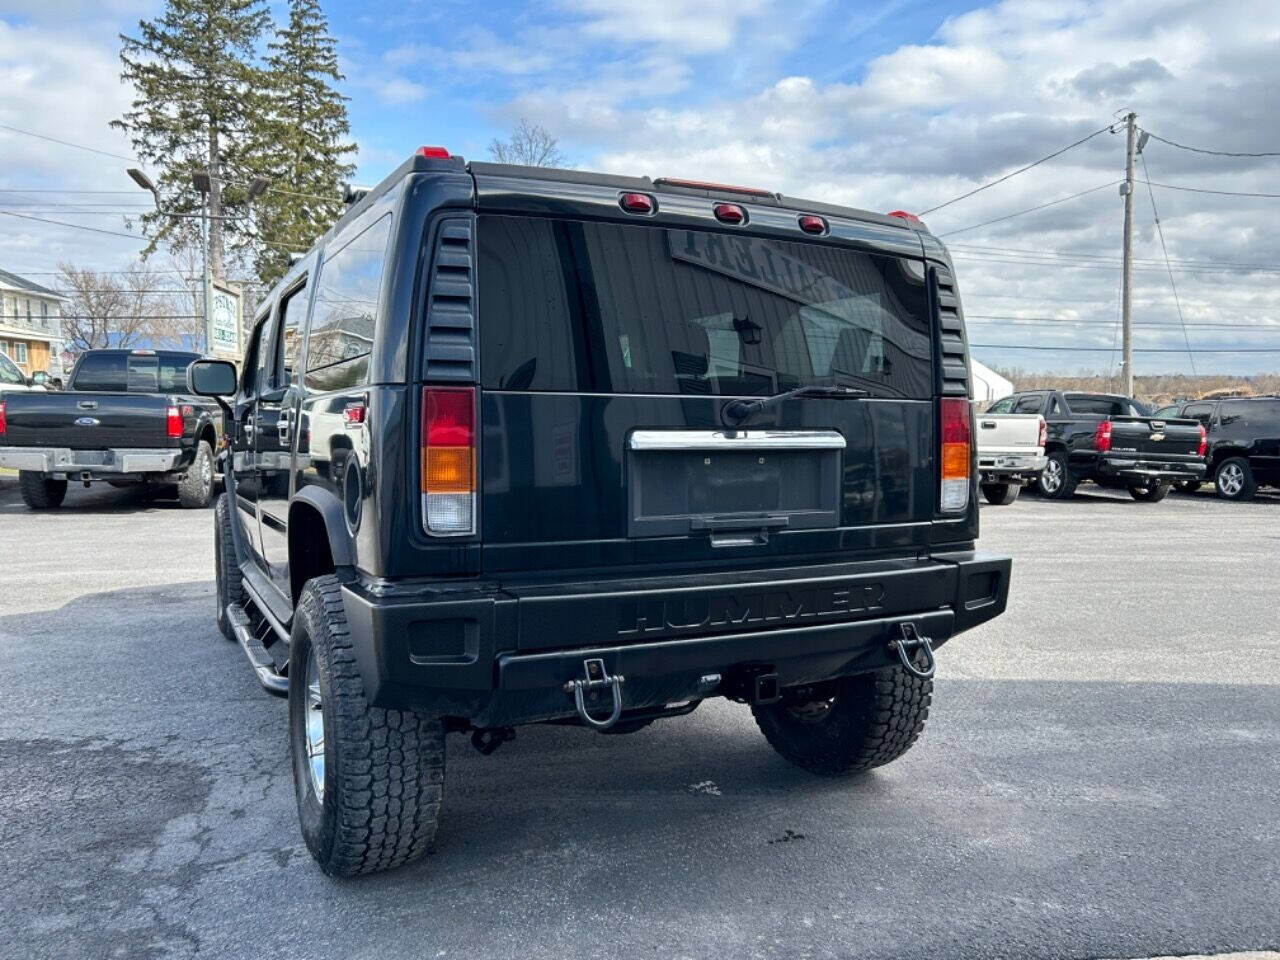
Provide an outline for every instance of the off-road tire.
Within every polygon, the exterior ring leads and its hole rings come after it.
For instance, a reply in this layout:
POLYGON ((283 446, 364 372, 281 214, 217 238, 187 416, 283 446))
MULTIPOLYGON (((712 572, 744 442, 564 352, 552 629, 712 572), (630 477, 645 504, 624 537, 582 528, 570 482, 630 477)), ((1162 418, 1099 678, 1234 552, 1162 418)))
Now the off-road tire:
POLYGON ((242 606, 246 599, 241 570, 237 561, 231 525, 236 519, 232 512, 232 503, 229 495, 223 495, 217 498, 214 511, 215 569, 216 585, 217 623, 220 631, 227 640, 235 642, 236 636, 226 613, 227 605, 231 603, 242 606))
POLYGON ((1220 498, 1237 502, 1253 500, 1257 492, 1257 483, 1253 475, 1248 459, 1244 457, 1232 457, 1221 462, 1215 469, 1214 478, 1215 491, 1220 498), (1238 478, 1238 487, 1228 480, 1238 478))
POLYGON ((821 703, 821 699, 808 706, 787 691, 779 703, 751 707, 755 720, 770 745, 783 757, 800 768, 821 775, 840 776, 862 772, 889 763, 906 753, 922 733, 930 707, 933 680, 916 677, 899 667, 893 667, 828 682, 815 689, 818 694, 834 694, 829 706, 817 718, 803 719, 804 712, 821 703))
POLYGON ((214 462, 212 450, 207 441, 201 440, 197 445, 195 454, 191 463, 177 486, 178 498, 181 507, 191 509, 205 509, 212 503, 214 488, 214 462))
POLYGON ((1047 466, 1037 475, 1035 483, 1036 489, 1040 496, 1050 499, 1072 499, 1079 481, 1070 472, 1069 458, 1065 450, 1056 450, 1049 453, 1047 466))
POLYGON ((1161 502, 1168 494, 1172 484, 1165 482, 1153 483, 1147 486, 1131 485, 1127 488, 1130 495, 1135 501, 1146 502, 1161 502))
POLYGON ((49 478, 38 471, 19 471, 19 487, 22 500, 30 509, 37 510, 53 509, 62 506, 68 487, 68 480, 49 478))
POLYGON ((1022 487, 1015 483, 986 483, 981 485, 982 494, 990 505, 1008 505, 1013 503, 1017 498, 1022 487))
POLYGON ((309 580, 302 591, 291 638, 289 711, 290 746, 301 829, 306 845, 325 873, 344 877, 378 872, 403 865, 425 855, 436 834, 442 808, 445 760, 445 730, 441 719, 412 711, 369 707, 351 641, 338 580, 330 575, 309 580), (308 708, 306 665, 314 645, 323 710, 324 755, 323 800, 316 796, 306 755, 306 721, 308 708))

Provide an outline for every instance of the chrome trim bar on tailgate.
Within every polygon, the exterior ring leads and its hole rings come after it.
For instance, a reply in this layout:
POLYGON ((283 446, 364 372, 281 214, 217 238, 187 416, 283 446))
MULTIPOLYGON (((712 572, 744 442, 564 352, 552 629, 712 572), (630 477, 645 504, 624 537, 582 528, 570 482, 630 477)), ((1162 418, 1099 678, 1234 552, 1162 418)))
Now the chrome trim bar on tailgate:
POLYGON ((628 437, 628 449, 640 451, 666 450, 670 451, 693 450, 776 450, 845 449, 846 441, 839 432, 831 430, 806 431, 748 430, 727 430, 635 430, 628 437))

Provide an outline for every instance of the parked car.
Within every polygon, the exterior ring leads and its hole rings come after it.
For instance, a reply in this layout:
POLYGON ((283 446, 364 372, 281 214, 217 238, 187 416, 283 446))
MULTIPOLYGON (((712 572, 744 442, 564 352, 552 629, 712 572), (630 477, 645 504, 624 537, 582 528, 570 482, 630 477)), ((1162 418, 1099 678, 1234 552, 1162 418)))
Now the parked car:
POLYGON ((1023 486, 1034 481, 1046 464, 1045 447, 1047 432, 1046 420, 1041 415, 1014 412, 1016 403, 1012 396, 996 401, 984 414, 977 415, 977 451, 980 486, 984 497, 993 505, 1006 505, 1014 502, 1023 486))
POLYGON ((118 486, 142 483, 176 484, 179 500, 185 507, 207 507, 212 499, 215 475, 214 453, 220 424, 215 403, 186 393, 186 369, 200 355, 186 352, 143 350, 93 350, 83 354, 74 369, 66 392, 5 393, 0 404, 0 466, 18 470, 22 500, 32 509, 56 508, 63 502, 70 478, 86 484, 104 480, 118 486))
POLYGON ((1126 489, 1135 500, 1156 502, 1165 498, 1173 482, 1201 479, 1204 474, 1205 431, 1196 420, 1168 419, 1145 416, 1145 408, 1132 398, 1117 395, 1049 390, 1015 393, 1011 398, 1018 413, 1041 413, 1047 422, 1046 463, 1036 480, 1037 492, 1050 499, 1070 499, 1079 483, 1091 480, 1103 486, 1126 489))
POLYGON ((978 528, 966 338, 948 252, 919 222, 725 186, 472 162, 427 147, 357 202, 267 296, 252 326, 243 374, 215 360, 192 365, 191 389, 231 398, 234 468, 214 513, 218 617, 223 634, 241 643, 265 687, 289 693, 289 733, 302 837, 325 872, 346 875, 385 870, 422 855, 434 838, 441 807, 446 731, 465 732, 487 754, 528 723, 568 723, 625 734, 719 696, 749 704, 768 743, 789 761, 818 774, 853 774, 901 757, 921 733, 931 700, 933 649, 1005 610, 1011 560, 974 551, 978 528))
MULTIPOLYGON (((1230 500, 1248 500, 1254 497, 1259 486, 1280 487, 1280 397, 1257 397, 1187 401, 1162 408, 1157 415, 1195 419, 1207 430, 1206 477, 1211 478, 1219 497, 1230 500)), ((1201 485, 1198 479, 1178 485, 1183 491, 1192 492, 1201 485)))
POLYGON ((34 391, 42 392, 46 389, 45 385, 34 378, 28 378, 7 355, 0 353, 0 394, 34 391))

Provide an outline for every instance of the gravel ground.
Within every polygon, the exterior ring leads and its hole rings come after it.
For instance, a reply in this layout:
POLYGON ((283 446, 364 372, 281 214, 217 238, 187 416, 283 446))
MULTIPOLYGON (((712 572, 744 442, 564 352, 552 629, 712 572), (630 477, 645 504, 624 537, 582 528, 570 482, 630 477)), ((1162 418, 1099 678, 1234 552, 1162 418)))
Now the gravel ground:
POLYGON ((0 478, 0 915, 6 919, 0 957, 623 957, 923 957, 1126 957, 1275 949, 1280 943, 1280 654, 1275 605, 1280 500, 1233 506, 1204 495, 1149 505, 1092 489, 1066 504, 1025 497, 1010 507, 984 508, 982 546, 1016 557, 1009 613, 944 647, 930 728, 903 760, 865 777, 833 783, 800 773, 772 754, 743 707, 719 701, 626 738, 565 728, 528 728, 490 759, 451 738, 446 821, 434 856, 393 874, 352 882, 330 881, 315 869, 297 835, 282 702, 261 692, 240 653, 214 627, 211 512, 190 512, 111 489, 72 490, 62 511, 36 515, 21 507, 12 478, 0 478))

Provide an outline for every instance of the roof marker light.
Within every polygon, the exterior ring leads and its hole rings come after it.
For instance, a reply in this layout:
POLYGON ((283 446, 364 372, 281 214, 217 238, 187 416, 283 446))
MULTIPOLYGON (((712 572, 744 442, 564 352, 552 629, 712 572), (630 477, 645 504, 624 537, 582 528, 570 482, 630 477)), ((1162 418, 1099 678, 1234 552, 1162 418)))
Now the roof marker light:
POLYGON ((713 210, 717 219, 724 223, 736 225, 747 223, 747 215, 745 209, 739 205, 728 203, 719 203, 714 206, 713 210))
POLYGON ((912 223, 920 223, 922 222, 917 215, 901 210, 896 210, 888 213, 887 216, 899 218, 912 223))
POLYGON ((822 217, 814 215, 802 215, 798 217, 799 225, 802 231, 810 234, 819 235, 825 234, 828 229, 827 221, 822 217))
POLYGON ((450 152, 445 148, 440 146, 420 146, 416 152, 416 156, 432 159, 450 159, 450 152))
POLYGON ((640 214, 652 214, 656 209, 656 204, 653 198, 647 194, 641 193, 629 192, 621 195, 619 202, 622 208, 628 212, 640 214))
POLYGON ((672 178, 659 178, 654 181, 655 185, 723 192, 738 193, 752 196, 765 197, 773 196, 772 192, 759 188, 732 185, 710 182, 672 178))

